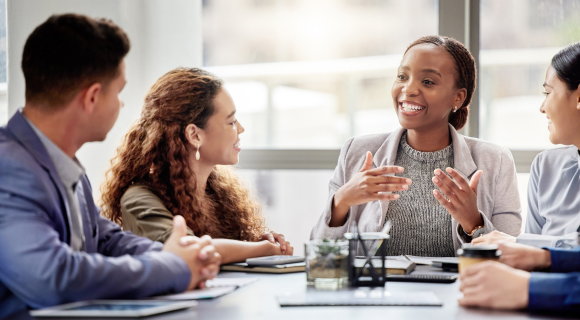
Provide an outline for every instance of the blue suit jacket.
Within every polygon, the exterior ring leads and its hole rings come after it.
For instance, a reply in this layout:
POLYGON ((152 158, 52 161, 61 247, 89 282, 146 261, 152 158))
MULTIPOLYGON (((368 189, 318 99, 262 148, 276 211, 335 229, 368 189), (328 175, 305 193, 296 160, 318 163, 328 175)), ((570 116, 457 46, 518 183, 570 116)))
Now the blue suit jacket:
POLYGON ((78 190, 85 240, 86 252, 75 252, 70 247, 69 211, 65 188, 45 148, 22 114, 18 111, 4 127, 0 127, 0 318, 27 308, 40 308, 75 301, 102 298, 139 298, 169 292, 181 292, 187 288, 191 275, 187 264, 173 253, 161 252, 162 244, 122 231, 118 225, 100 216, 100 209, 94 204, 90 185, 86 175, 81 178, 81 186, 78 190))
POLYGON ((580 309, 580 246, 572 249, 546 248, 550 251, 551 257, 551 273, 547 273, 535 272, 531 274, 529 286, 529 309, 541 311, 569 311, 578 312, 580 309))

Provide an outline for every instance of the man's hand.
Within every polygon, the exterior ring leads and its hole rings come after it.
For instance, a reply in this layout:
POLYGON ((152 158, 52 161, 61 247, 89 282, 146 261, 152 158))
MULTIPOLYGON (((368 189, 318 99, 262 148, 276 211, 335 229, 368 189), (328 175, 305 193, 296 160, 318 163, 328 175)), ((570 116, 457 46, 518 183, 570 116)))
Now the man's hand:
POLYGON ((550 251, 516 243, 499 243, 498 248, 502 253, 500 258, 500 262, 517 269, 528 271, 549 268, 551 265, 551 258, 550 251))
POLYGON ((184 260, 187 264, 191 272, 191 278, 188 290, 194 289, 197 287, 204 287, 205 280, 214 278, 219 271, 219 266, 221 262, 221 256, 216 251, 214 247, 211 243, 211 237, 207 236, 200 238, 187 236, 185 219, 181 216, 175 216, 173 220, 173 228, 172 233, 165 243, 162 251, 172 252, 184 260), (181 243, 187 243, 185 246, 181 243))
POLYGON ((291 246, 289 241, 286 241, 284 235, 272 231, 263 234, 260 236, 260 240, 266 240, 273 244, 274 244, 278 243, 280 247, 281 253, 283 255, 293 255, 293 247, 291 246))
POLYGON ((485 235, 484 236, 473 239, 471 243, 472 243, 473 246, 482 245, 497 244, 506 242, 509 243, 515 243, 516 241, 516 237, 495 230, 485 235))
POLYGON ((460 291, 465 295, 458 301, 461 306, 474 307, 483 307, 497 309, 520 309, 528 307, 528 297, 530 273, 512 268, 496 261, 487 261, 469 266, 462 271, 460 275, 461 284, 460 291))

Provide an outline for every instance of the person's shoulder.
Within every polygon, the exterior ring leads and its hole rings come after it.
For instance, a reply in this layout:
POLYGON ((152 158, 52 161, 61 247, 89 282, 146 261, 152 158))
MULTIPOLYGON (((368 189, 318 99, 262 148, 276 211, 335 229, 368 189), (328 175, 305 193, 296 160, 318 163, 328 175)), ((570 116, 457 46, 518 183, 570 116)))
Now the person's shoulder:
POLYGON ((121 198, 121 209, 123 213, 127 213, 131 212, 136 213, 141 213, 145 209, 157 208, 158 209, 167 210, 161 199, 148 187, 145 185, 137 183, 130 186, 125 192, 121 198))
POLYGON ((121 198, 121 202, 122 204, 130 202, 141 201, 146 200, 150 201, 152 200, 156 201, 161 202, 158 196, 145 185, 137 183, 130 186, 125 192, 121 198))
POLYGON ((472 153, 480 153, 494 156, 505 155, 509 155, 511 158, 511 153, 508 148, 499 145, 488 141, 477 138, 466 136, 460 135, 465 141, 469 148, 472 153))
POLYGON ((385 141, 391 133, 381 133, 377 134, 372 134, 354 137, 349 139, 345 144, 349 149, 350 151, 357 150, 371 151, 373 154, 385 141))
POLYGON ((30 173, 35 171, 35 169, 41 169, 41 165, 37 162, 32 154, 16 140, 9 135, 3 127, 0 130, 0 176, 6 177, 15 174, 22 174, 26 172, 30 173))
POLYGON ((486 167, 490 166, 495 167, 499 164, 503 166, 513 166, 514 164, 513 156, 510 150, 507 148, 491 142, 476 138, 460 135, 465 141, 468 147, 472 157, 478 167, 481 166, 486 167))
POLYGON ((577 151, 578 149, 574 146, 560 146, 555 148, 542 151, 536 157, 540 159, 559 159, 564 156, 570 156, 570 155, 574 156, 578 155, 577 151))
POLYGON ((574 146, 561 146, 555 148, 546 150, 539 153, 535 158, 532 165, 534 167, 542 167, 547 166, 553 168, 565 166, 569 163, 574 164, 578 163, 578 149, 574 146))

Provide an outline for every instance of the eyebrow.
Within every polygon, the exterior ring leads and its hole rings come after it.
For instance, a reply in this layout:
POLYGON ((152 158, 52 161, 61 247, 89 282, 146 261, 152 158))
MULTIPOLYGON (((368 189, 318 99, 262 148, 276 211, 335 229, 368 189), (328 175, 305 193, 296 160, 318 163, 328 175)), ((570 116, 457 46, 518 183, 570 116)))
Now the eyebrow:
POLYGON ((552 88, 552 86, 551 86, 546 83, 545 84, 544 82, 543 87, 548 87, 552 88))
MULTIPOLYGON (((437 75, 442 78, 442 76, 437 70, 431 69, 422 69, 421 71, 424 73, 433 73, 437 75)), ((410 70, 410 67, 406 66, 400 66, 399 69, 410 70)))
POLYGON ((230 118, 235 115, 235 114, 237 110, 234 110, 233 112, 229 114, 227 118, 230 118))

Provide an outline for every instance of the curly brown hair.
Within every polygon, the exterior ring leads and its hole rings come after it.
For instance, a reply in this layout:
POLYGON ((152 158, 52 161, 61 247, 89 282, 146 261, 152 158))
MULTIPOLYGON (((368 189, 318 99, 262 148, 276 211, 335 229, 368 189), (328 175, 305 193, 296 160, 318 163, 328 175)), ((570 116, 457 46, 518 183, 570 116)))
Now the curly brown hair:
POLYGON ((215 166, 208 179, 204 197, 197 193, 196 176, 189 164, 188 143, 185 134, 185 128, 191 123, 203 129, 209 119, 215 112, 213 100, 222 88, 222 80, 203 70, 192 68, 177 68, 163 75, 152 87, 146 96, 141 116, 126 135, 115 156, 111 161, 111 166, 106 175, 106 182, 101 186, 102 195, 101 204, 104 216, 117 223, 122 225, 121 198, 130 186, 138 183, 146 186, 149 190, 157 195, 173 215, 182 215, 193 232, 198 236, 207 234, 215 238, 222 238, 251 241, 257 241, 266 229, 261 211, 261 207, 229 166, 215 166))
POLYGON ((467 91, 466 97, 463 103, 456 112, 450 113, 449 122, 456 130, 460 130, 466 124, 469 112, 469 106, 471 102, 473 94, 475 90, 477 81, 477 72, 474 58, 467 48, 461 43, 455 39, 443 36, 425 36, 415 41, 406 49, 405 53, 414 46, 420 44, 427 43, 444 48, 453 58, 455 62, 457 71, 456 84, 456 88, 465 88, 467 91))

